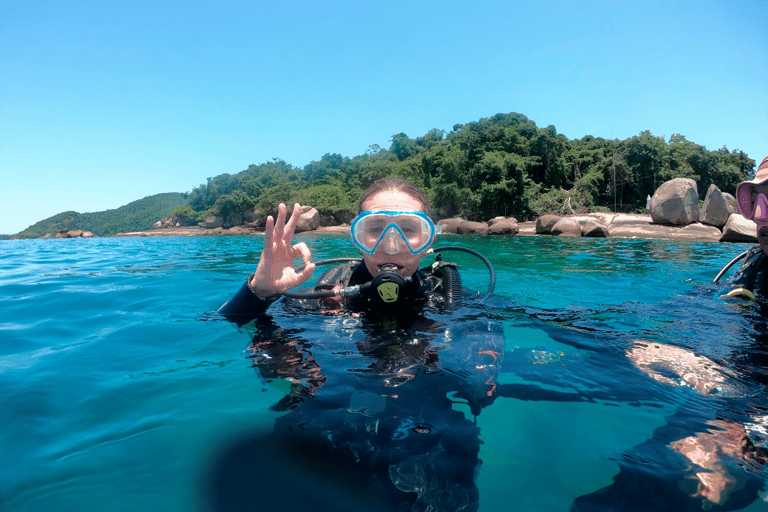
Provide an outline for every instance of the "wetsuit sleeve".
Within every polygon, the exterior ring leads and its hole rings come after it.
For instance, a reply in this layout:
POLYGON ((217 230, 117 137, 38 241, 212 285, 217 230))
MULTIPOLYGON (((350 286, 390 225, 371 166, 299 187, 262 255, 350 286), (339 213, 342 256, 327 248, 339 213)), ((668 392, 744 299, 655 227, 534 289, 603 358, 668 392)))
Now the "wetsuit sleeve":
POLYGON ((267 298, 262 298, 257 295, 250 286, 249 283, 253 275, 251 273, 235 295, 232 298, 219 308, 218 312, 228 320, 236 323, 240 326, 265 313, 269 306, 274 302, 279 299, 279 295, 267 298))

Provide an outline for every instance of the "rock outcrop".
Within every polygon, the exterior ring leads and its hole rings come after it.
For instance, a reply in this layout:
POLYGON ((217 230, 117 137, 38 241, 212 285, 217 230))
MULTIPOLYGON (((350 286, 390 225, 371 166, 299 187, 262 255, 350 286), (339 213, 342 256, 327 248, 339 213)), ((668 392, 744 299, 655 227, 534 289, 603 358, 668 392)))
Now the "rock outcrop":
POLYGON ((756 231, 757 227, 755 222, 738 213, 735 213, 730 215, 722 231, 722 235, 719 241, 730 242, 757 242, 756 231))
POLYGON ((320 227, 320 214, 315 208, 308 206, 301 206, 301 213, 296 228, 296 232, 301 232, 315 230, 320 227))
POLYGON ((655 192, 650 201, 650 212, 653 222, 659 224, 686 225, 699 221, 699 208, 697 186, 694 180, 687 178, 676 178, 662 184, 655 192))
POLYGON ((734 211, 729 206, 728 201, 716 185, 711 184, 708 190, 704 201, 700 209, 700 214, 699 218, 702 223, 722 228, 726 223, 730 215, 734 211))
MULTIPOLYGON (((662 184, 648 201, 649 214, 606 213, 602 212, 566 215, 543 215, 534 221, 520 222, 512 217, 496 217, 485 222, 471 221, 457 217, 439 220, 437 224, 442 234, 505 235, 545 235, 595 237, 654 238, 732 242, 756 242, 756 225, 737 212, 733 195, 721 192, 715 185, 710 185, 703 203, 699 209, 696 181, 685 178, 676 178, 662 184)), ((227 235, 250 234, 263 229, 265 219, 258 210, 241 214, 238 220, 243 224, 230 226, 232 219, 219 216, 211 216, 197 226, 187 227, 179 226, 172 216, 155 224, 156 229, 165 233, 125 233, 117 236, 147 236, 153 234, 204 235, 227 235)), ((296 229, 297 233, 320 230, 329 233, 349 233, 349 224, 325 226, 332 219, 327 214, 324 218, 314 207, 304 206, 296 229)), ((93 235, 64 232, 54 235, 58 237, 93 235)))
POLYGON ((89 231, 83 230, 61 230, 54 235, 49 234, 51 233, 46 234, 43 238, 90 238, 94 237, 93 233, 89 231))
POLYGON ((553 228, 558 221, 563 217, 555 215, 548 214, 539 217, 536 221, 536 234, 550 234, 553 228))
POLYGON ((441 228, 441 232, 445 234, 454 234, 458 233, 458 228, 461 223, 464 222, 464 219, 456 217, 455 218, 451 218, 439 220, 436 224, 441 228))
POLYGON ((582 227, 580 222, 576 219, 569 217, 564 217, 559 220, 551 227, 550 234, 556 236, 571 236, 580 237, 582 234, 582 227))

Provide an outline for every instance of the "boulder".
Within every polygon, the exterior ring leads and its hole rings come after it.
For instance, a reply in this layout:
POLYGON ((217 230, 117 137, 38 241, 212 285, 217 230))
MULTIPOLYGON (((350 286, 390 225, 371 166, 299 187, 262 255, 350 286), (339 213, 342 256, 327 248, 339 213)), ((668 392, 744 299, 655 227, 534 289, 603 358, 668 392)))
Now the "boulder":
POLYGON ((256 231, 252 228, 241 226, 234 226, 224 230, 222 234, 229 235, 243 235, 252 234, 256 231))
POLYGON ((609 231, 608 226, 596 220, 588 219, 583 223, 581 234, 585 237, 608 237, 609 231))
POLYGON ((675 178, 662 184, 656 191, 651 199, 651 207, 650 212, 653 222, 659 224, 684 225, 699 221, 699 210, 697 186, 694 180, 687 178, 675 178))
POLYGON ((441 229, 441 233, 447 233, 454 234, 458 232, 458 228, 461 223, 465 221, 464 219, 457 217, 453 218, 438 220, 437 224, 441 229))
POLYGON ((489 220, 488 223, 489 227, 492 227, 494 224, 504 222, 510 222, 516 224, 518 222, 516 218, 512 217, 509 217, 499 216, 489 220))
POLYGON ((559 221, 562 217, 556 215, 552 215, 548 214, 540 217, 536 220, 536 234, 550 234, 553 226, 559 221))
POLYGON ((54 236, 50 234, 52 233, 47 233, 41 238, 46 239, 54 238, 52 237, 54 236))
POLYGON ((715 184, 711 184, 708 190, 703 204, 700 209, 700 216, 699 218, 702 223, 721 228, 725 225, 730 214, 727 200, 719 189, 715 184))
POLYGON ((488 232, 489 235, 516 235, 519 231, 517 222, 513 222, 506 220, 501 220, 503 221, 498 221, 491 224, 490 223, 488 232))
POLYGON ((566 217, 557 221, 552 227, 549 234, 556 236, 571 236, 580 237, 582 234, 582 230, 581 223, 577 220, 566 217))
POLYGON ((208 229, 212 229, 221 228, 224 224, 224 218, 220 215, 210 215, 203 221, 197 224, 201 227, 208 229))
POLYGON ((257 222, 261 218, 261 214, 260 210, 256 209, 251 209, 243 213, 243 222, 246 224, 253 224, 257 222))
POLYGON ((83 231, 81 235, 82 238, 90 238, 94 237, 93 233, 89 231, 83 231))
POLYGON ((462 234, 472 234, 487 235, 489 231, 489 227, 487 223, 483 222, 478 222, 465 220, 459 224, 457 229, 457 233, 462 234))
POLYGON ((739 213, 737 202, 734 196, 726 192, 722 192, 723 196, 727 203, 728 207, 729 213, 739 213))
POLYGON ((707 225, 700 222, 696 222, 682 226, 665 226, 670 230, 667 238, 674 239, 690 240, 695 241, 702 240, 719 241, 722 235, 722 233, 720 229, 714 226, 707 225))
POLYGON ((177 216, 169 216, 158 221, 153 225, 153 229, 171 229, 175 227, 179 227, 183 224, 177 216))
POLYGON ((67 238, 79 238, 82 236, 83 232, 82 230, 68 230, 66 234, 67 238))
POLYGON ((725 225, 722 230, 722 235, 719 241, 728 242, 757 242, 756 231, 757 233, 757 226, 755 222, 746 218, 742 215, 738 213, 732 213, 729 217, 725 225))
POLYGON ((310 206, 301 206, 301 213, 295 231, 298 232, 309 231, 314 230, 320 227, 320 214, 316 209, 310 206))

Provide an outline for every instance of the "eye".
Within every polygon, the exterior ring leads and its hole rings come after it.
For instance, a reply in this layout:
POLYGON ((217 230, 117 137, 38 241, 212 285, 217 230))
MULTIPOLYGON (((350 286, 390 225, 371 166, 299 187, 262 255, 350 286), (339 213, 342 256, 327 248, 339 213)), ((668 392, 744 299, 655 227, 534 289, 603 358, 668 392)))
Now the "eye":
POLYGON ((373 219, 367 222, 365 226, 365 232, 367 236, 376 238, 380 236, 387 224, 382 220, 373 219))

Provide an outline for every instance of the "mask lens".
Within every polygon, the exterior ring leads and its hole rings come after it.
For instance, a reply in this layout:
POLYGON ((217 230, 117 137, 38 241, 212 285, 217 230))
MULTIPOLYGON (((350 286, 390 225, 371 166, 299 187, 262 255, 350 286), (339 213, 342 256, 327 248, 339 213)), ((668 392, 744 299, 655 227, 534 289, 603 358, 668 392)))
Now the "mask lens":
POLYGON ((759 193, 753 202, 752 214, 750 218, 757 222, 761 222, 764 223, 768 222, 768 199, 765 194, 759 193))

